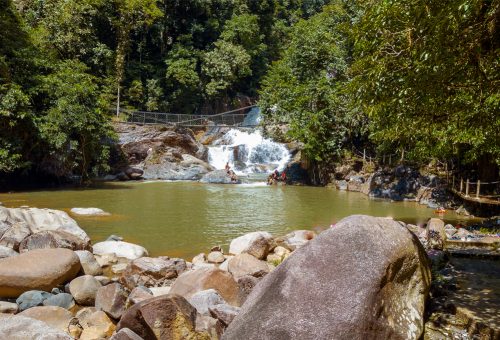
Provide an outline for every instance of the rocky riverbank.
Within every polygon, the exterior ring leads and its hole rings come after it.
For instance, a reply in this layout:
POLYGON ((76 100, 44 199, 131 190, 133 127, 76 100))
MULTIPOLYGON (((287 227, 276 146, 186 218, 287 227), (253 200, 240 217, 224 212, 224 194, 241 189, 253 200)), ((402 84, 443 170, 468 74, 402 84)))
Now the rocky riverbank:
MULTIPOLYGON (((424 229, 388 219, 363 216, 350 216, 318 235, 311 231, 295 231, 283 237, 275 237, 266 232, 253 232, 234 239, 226 252, 218 246, 196 256, 190 261, 165 256, 149 257, 147 250, 139 245, 125 242, 116 236, 92 245, 87 235, 65 212, 45 209, 0 207, 0 337, 11 339, 35 338, 40 339, 237 339, 245 338, 266 339, 295 339, 342 338, 342 334, 357 337, 418 339, 428 329, 436 329, 435 324, 427 326, 424 312, 429 291, 436 295, 430 269, 443 262, 447 242, 458 234, 466 238, 470 235, 433 218, 424 229)), ((491 255, 498 253, 498 238, 491 242, 491 255)))

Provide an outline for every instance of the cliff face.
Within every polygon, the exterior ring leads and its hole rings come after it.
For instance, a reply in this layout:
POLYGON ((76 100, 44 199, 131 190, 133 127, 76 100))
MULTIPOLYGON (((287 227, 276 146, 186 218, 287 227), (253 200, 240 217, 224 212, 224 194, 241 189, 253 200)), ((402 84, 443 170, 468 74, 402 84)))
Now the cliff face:
POLYGON ((144 126, 125 124, 115 124, 115 130, 118 135, 118 142, 117 149, 120 156, 114 165, 116 176, 120 179, 133 179, 137 178, 171 180, 198 180, 205 174, 214 169, 207 163, 208 149, 197 140, 193 132, 189 129, 164 126, 144 126))

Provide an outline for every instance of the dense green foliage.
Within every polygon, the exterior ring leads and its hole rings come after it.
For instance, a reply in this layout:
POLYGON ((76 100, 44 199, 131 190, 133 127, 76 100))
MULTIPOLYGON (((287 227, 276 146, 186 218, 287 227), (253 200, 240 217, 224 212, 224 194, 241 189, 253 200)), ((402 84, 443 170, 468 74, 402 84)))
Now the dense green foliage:
POLYGON ((329 162, 357 138, 374 145, 381 154, 406 150, 405 157, 418 161, 427 161, 432 158, 451 162, 455 165, 479 162, 482 167, 500 164, 500 1, 465 0, 461 1, 372 1, 361 4, 340 0, 320 13, 295 25, 281 59, 273 65, 263 82, 260 102, 269 123, 284 122, 291 124, 290 137, 304 141, 309 156, 315 160, 329 162))
POLYGON ((39 173, 65 177, 75 175, 85 179, 106 170, 111 132, 110 124, 114 107, 182 113, 208 113, 254 101, 258 95, 267 123, 287 123, 289 138, 303 142, 306 154, 315 162, 329 163, 353 145, 373 147, 381 153, 406 149, 407 157, 420 161, 437 158, 463 164, 476 162, 500 164, 500 0, 429 1, 389 0, 351 1, 345 0, 76 0, 0 0, 0 174, 39 173))
POLYGON ((272 60, 277 59, 290 27, 297 21, 319 12, 326 1, 320 0, 184 0, 180 1, 126 0, 78 0, 74 1, 52 0, 0 0, 0 106, 0 175, 25 173, 61 177, 77 176, 83 180, 106 170, 111 130, 112 107, 118 104, 123 108, 184 113, 208 112, 235 104, 240 97, 253 97, 262 77, 272 60))

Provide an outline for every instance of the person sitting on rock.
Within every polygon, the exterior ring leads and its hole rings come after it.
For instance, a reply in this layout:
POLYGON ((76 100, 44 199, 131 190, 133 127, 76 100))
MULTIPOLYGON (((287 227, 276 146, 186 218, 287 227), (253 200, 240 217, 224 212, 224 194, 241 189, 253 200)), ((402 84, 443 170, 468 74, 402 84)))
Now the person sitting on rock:
POLYGON ((279 171, 277 169, 273 172, 272 176, 273 180, 277 182, 279 180, 280 176, 279 171))
POLYGON ((229 170, 229 172, 228 172, 231 179, 232 184, 233 183, 236 183, 238 180, 238 178, 234 172, 235 171, 229 170))
POLYGON ((226 173, 229 174, 230 173, 230 169, 229 162, 227 162, 225 166, 226 173))

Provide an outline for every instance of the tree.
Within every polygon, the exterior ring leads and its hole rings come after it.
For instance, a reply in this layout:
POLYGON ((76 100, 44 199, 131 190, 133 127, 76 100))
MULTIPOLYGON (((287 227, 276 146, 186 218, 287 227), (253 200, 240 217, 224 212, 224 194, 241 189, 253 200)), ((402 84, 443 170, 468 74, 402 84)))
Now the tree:
POLYGON ((357 96, 371 120, 372 138, 383 147, 396 147, 408 149, 407 155, 417 160, 425 160, 431 157, 442 159, 457 159, 462 162, 469 163, 486 158, 500 165, 500 1, 465 0, 460 2, 452 1, 404 1, 373 1, 366 7, 364 15, 355 27, 356 48, 355 53, 356 60, 352 72, 354 78, 352 90, 357 96))
POLYGON ((304 143, 304 150, 309 157, 318 162, 327 162, 340 155, 342 149, 353 136, 361 132, 363 117, 359 112, 351 108, 348 94, 343 90, 349 80, 347 72, 350 61, 350 42, 347 29, 350 18, 341 1, 326 7, 323 12, 312 17, 308 20, 301 20, 294 27, 290 36, 290 42, 284 51, 281 59, 274 63, 263 80, 259 103, 268 124, 289 124, 289 137, 304 143))

